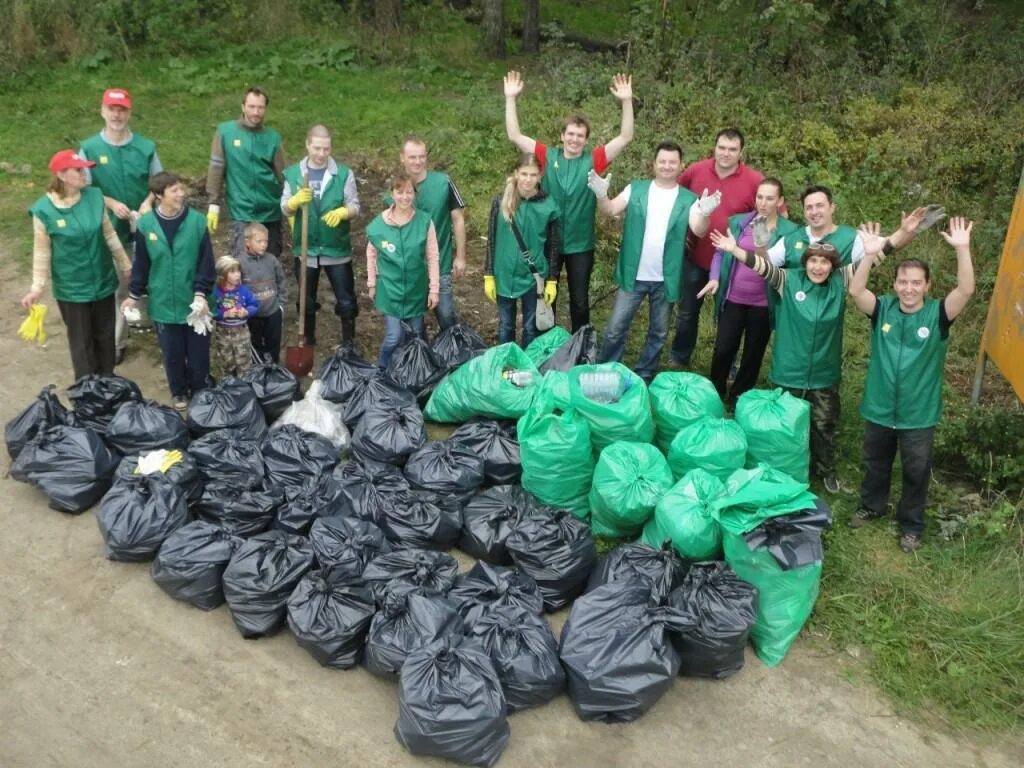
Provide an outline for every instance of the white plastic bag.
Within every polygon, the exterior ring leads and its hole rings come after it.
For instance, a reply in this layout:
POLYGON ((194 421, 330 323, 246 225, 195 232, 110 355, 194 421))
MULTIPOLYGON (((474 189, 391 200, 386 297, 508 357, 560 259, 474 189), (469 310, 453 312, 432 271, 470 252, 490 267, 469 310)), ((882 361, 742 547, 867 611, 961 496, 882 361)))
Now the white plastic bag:
POLYGON ((275 423, 274 428, 286 424, 293 424, 304 430, 321 435, 329 440, 340 453, 346 452, 350 445, 350 435, 343 421, 345 406, 327 401, 321 395, 322 385, 320 380, 314 380, 303 399, 290 405, 275 423))

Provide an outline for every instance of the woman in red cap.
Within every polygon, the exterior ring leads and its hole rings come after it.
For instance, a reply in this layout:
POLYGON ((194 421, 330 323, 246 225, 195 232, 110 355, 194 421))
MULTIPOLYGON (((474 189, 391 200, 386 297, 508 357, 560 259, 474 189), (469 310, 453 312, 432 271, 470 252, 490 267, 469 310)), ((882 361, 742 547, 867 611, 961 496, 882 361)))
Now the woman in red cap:
POLYGON ((118 284, 117 270, 126 275, 131 271, 131 261, 105 212, 103 194, 96 187, 87 186, 83 169, 96 165, 82 158, 72 149, 56 152, 49 162, 49 168, 54 174, 44 195, 29 209, 34 229, 32 287, 20 302, 25 309, 38 302, 48 281, 52 282, 52 291, 66 327, 75 378, 92 373, 111 373, 114 367, 116 311, 114 294, 118 284))

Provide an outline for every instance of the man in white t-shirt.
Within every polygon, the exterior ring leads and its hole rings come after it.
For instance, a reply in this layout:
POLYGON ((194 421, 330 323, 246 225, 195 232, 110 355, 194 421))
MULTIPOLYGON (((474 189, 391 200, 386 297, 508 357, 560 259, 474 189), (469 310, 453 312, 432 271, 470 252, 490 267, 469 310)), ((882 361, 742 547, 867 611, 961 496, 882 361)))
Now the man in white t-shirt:
POLYGON ((700 238, 708 231, 710 214, 720 203, 720 192, 709 196, 706 189, 700 199, 677 182, 682 166, 682 149, 677 143, 665 141, 657 146, 654 163, 654 180, 634 180, 614 199, 608 199, 609 177, 605 180, 592 171, 588 183, 596 195, 599 210, 610 217, 625 214, 622 242, 614 276, 618 288, 613 309, 607 323, 599 354, 599 362, 621 361, 632 320, 646 295, 649 301, 650 319, 646 342, 635 367, 636 372, 648 383, 657 372, 660 355, 667 336, 670 306, 678 300, 687 226, 700 238))

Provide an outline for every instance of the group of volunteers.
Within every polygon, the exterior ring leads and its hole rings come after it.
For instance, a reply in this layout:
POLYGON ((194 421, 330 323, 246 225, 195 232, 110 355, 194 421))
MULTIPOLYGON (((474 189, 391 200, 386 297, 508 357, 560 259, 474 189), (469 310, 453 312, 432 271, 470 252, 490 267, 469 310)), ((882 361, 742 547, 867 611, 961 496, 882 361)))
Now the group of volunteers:
MULTIPOLYGON (((957 254, 956 288, 942 301, 929 298, 930 267, 918 259, 905 259, 897 267, 893 295, 877 297, 866 287, 873 266, 945 216, 939 205, 911 211, 887 237, 874 222, 854 228, 836 223, 832 190, 809 185, 800 196, 806 227, 789 221, 782 183, 743 163, 744 135, 733 127, 718 132, 711 157, 684 167, 681 145, 665 140, 653 149, 653 178, 633 180, 612 198, 607 170, 634 138, 632 78, 615 74, 609 91, 622 104, 619 135, 589 150, 590 125, 581 114, 567 117, 558 147, 546 145, 521 133, 517 110, 524 79, 514 70, 503 78, 507 137, 521 153, 502 191, 493 199, 487 226, 483 293, 498 306, 498 342, 514 342, 520 315, 523 347, 538 335, 538 306, 556 304, 563 265, 566 270, 570 324, 574 332, 589 324, 596 211, 624 222, 614 277, 617 291, 599 346, 599 362, 622 360, 633 319, 646 297, 650 321, 634 370, 648 383, 658 371, 674 304, 675 332, 669 355, 676 365, 688 367, 698 339, 698 319, 704 298, 714 297, 717 326, 709 377, 727 405, 755 385, 772 331, 775 338, 768 380, 811 404, 811 469, 829 492, 837 492, 836 451, 846 296, 870 318, 871 350, 861 412, 866 421, 860 509, 849 522, 854 527, 887 514, 893 460, 900 451, 903 489, 897 512, 903 550, 914 551, 921 540, 935 426, 941 414, 943 368, 950 326, 975 290, 969 243, 973 223, 954 216, 942 236, 957 254)), ((207 181, 210 203, 206 216, 188 207, 182 178, 163 170, 154 143, 130 130, 131 96, 123 89, 108 89, 102 96, 100 133, 52 157, 48 190, 30 209, 34 228, 32 286, 21 302, 26 308, 39 300, 48 281, 67 329, 75 376, 112 370, 124 354, 125 318, 134 319, 143 298, 155 328, 174 405, 184 412, 190 396, 210 383, 211 331, 215 366, 221 375, 243 373, 252 357, 278 362, 287 289, 281 264, 284 221, 290 221, 293 241, 307 244, 304 265, 296 253, 294 270, 305 269, 305 345, 316 344, 318 281, 323 270, 334 294, 342 345, 355 343, 358 308, 353 266, 351 222, 362 210, 354 172, 334 157, 331 130, 319 123, 307 130, 304 159, 287 166, 279 134, 264 124, 269 96, 256 86, 244 92, 241 117, 218 124, 213 137, 207 181), (210 234, 218 228, 221 203, 231 218, 230 254, 215 258, 210 234)), ((466 272, 466 225, 463 199, 449 175, 429 169, 426 141, 410 135, 401 147, 385 207, 365 228, 367 293, 385 319, 378 364, 384 368, 406 333, 424 334, 424 313, 432 309, 442 331, 459 322, 452 284, 466 272)))

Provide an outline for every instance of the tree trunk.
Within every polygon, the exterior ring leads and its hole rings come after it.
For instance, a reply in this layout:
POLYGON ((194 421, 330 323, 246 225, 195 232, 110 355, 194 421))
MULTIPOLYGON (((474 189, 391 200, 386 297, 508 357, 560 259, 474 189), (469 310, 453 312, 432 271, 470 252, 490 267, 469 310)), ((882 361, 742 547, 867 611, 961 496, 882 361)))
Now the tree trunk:
POLYGON ((400 0, 375 0, 374 23, 376 30, 382 34, 391 34, 399 31, 400 19, 400 0))
POLYGON ((504 6, 503 0, 483 0, 482 35, 482 47, 484 54, 492 58, 502 59, 506 57, 504 6))
POLYGON ((523 5, 522 50, 525 53, 535 53, 539 52, 539 0, 524 0, 523 5))

